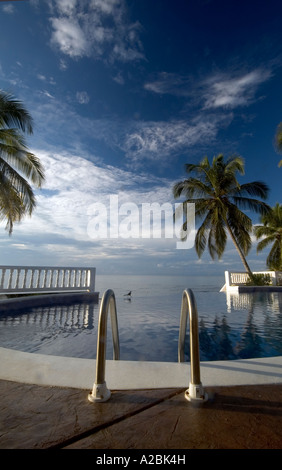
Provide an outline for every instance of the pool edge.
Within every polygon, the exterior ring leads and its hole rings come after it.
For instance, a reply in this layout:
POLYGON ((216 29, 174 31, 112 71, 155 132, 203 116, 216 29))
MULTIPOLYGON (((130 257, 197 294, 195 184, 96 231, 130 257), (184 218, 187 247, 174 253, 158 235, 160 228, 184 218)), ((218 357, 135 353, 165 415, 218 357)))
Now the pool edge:
MULTIPOLYGON (((0 380, 5 380, 27 384, 68 387, 79 389, 91 389, 95 378, 96 359, 75 358, 23 352, 11 349, 0 347, 1 362, 0 367, 0 380)), ((166 388, 180 388, 189 386, 190 374, 190 363, 154 362, 146 361, 122 361, 106 360, 106 382, 108 387, 113 390, 124 390, 166 388)), ((282 356, 263 358, 243 359, 228 361, 215 361, 201 362, 201 381, 204 387, 209 386, 258 385, 282 383, 282 356)))

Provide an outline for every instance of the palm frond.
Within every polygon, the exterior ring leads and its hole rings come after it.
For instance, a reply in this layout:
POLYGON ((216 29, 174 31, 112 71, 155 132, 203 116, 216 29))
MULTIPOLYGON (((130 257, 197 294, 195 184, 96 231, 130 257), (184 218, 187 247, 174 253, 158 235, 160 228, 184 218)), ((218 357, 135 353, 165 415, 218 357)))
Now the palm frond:
POLYGON ((276 241, 276 237, 274 236, 269 236, 271 237, 266 237, 261 240, 257 245, 257 252, 261 252, 264 249, 270 244, 276 241))
POLYGON ((201 257, 205 249, 207 241, 208 234, 210 229, 211 220, 211 216, 212 215, 208 214, 207 215, 203 222, 197 231, 197 233, 195 239, 195 248, 197 253, 199 257, 201 257))
POLYGON ((267 264, 270 269, 282 270, 282 206, 278 202, 271 210, 269 213, 262 215, 260 219, 263 225, 259 225, 254 228, 254 232, 257 238, 263 238, 257 245, 257 252, 259 252, 271 244, 273 244, 270 252, 267 258, 267 264))
POLYGON ((264 237, 268 237, 277 236, 277 228, 273 227, 275 226, 262 225, 258 225, 253 228, 253 231, 257 239, 264 237))
POLYGON ((245 209, 264 215, 268 214, 271 210, 270 206, 264 202, 257 199, 253 199, 239 196, 236 196, 232 198, 235 204, 240 208, 245 209))
POLYGON ((24 210, 30 214, 35 207, 35 197, 32 189, 29 183, 16 171, 6 163, 0 166, 0 180, 1 194, 17 194, 21 202, 21 209, 24 208, 24 210))
POLYGON ((246 174, 245 173, 244 165, 244 161, 242 157, 236 155, 231 157, 230 156, 227 160, 226 165, 226 173, 230 173, 234 175, 238 172, 239 173, 242 175, 246 174))
POLYGON ((220 218, 214 216, 214 214, 213 213, 212 222, 212 226, 210 230, 209 239, 208 241, 209 251, 213 260, 216 257, 221 258, 224 252, 226 244, 227 238, 227 237, 224 226, 223 225, 220 218))
POLYGON ((264 200, 266 200, 268 196, 269 191, 269 187, 263 182, 259 181, 253 181, 255 182, 247 183, 240 185, 237 191, 241 196, 248 195, 252 197, 258 197, 264 200))
POLYGON ((16 100, 11 94, 7 93, 0 89, 0 127, 16 127, 20 128, 24 132, 28 132, 26 133, 32 134, 33 130, 33 121, 31 116, 20 101, 16 100))
POLYGON ((267 258, 267 266, 271 269, 277 270, 281 270, 282 268, 282 244, 281 240, 276 240, 272 247, 272 248, 267 258))

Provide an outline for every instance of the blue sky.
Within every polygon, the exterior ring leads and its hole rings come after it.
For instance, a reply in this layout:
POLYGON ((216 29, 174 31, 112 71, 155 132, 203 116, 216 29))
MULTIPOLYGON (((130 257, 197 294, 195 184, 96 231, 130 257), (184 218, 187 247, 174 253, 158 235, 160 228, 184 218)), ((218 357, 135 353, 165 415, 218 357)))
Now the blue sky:
MULTIPOLYGON (((245 158, 245 175, 239 181, 263 180, 270 188, 268 204, 281 203, 282 168, 277 168, 281 156, 274 151, 273 140, 277 126, 282 120, 282 3, 278 0, 261 1, 173 0, 31 0, 29 1, 0 1, 0 87, 23 101, 34 118, 34 135, 28 138, 29 147, 41 160, 45 168, 46 180, 42 190, 36 191, 37 207, 32 216, 15 225, 12 237, 8 236, 3 223, 0 228, 1 264, 97 266, 97 273, 196 275, 223 274, 226 269, 244 270, 232 243, 228 243, 221 262, 213 261, 207 253, 199 260, 194 249, 177 250, 175 240, 140 238, 94 239, 89 232, 89 224, 93 218, 93 204, 101 203, 107 206, 111 195, 118 195, 120 203, 175 203, 172 196, 172 185, 185 177, 184 163, 196 163, 206 155, 211 158, 220 152, 227 156, 236 153, 245 158)), ((257 255, 255 241, 247 260, 253 270, 264 269, 267 252, 257 255)), ((257 216, 250 214, 256 224, 257 216)))

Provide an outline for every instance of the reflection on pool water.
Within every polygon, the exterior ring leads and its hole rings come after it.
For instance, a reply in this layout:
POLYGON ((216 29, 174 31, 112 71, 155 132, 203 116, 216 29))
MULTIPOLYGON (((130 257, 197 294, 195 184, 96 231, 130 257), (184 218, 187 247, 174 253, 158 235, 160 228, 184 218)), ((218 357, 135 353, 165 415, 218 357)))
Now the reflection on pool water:
MULTIPOLYGON (((102 294, 107 288, 113 289, 116 295, 121 356, 122 360, 162 361, 177 362, 177 354, 180 312, 182 293, 185 288, 191 288, 194 293, 198 309, 200 346, 200 356, 202 361, 265 357, 282 355, 282 293, 268 293, 242 294, 229 296, 219 291, 223 283, 221 278, 186 278, 159 276, 98 276, 96 289, 102 294), (124 295, 128 290, 132 290, 132 298, 128 299, 124 295)), ((0 346, 28 352, 65 356, 91 358, 96 358, 96 340, 99 305, 87 302, 70 305, 45 306, 0 313, 0 346)), ((109 319, 107 349, 107 358, 112 358, 111 326, 109 319)), ((187 333, 186 350, 186 360, 189 360, 189 336, 187 333)))

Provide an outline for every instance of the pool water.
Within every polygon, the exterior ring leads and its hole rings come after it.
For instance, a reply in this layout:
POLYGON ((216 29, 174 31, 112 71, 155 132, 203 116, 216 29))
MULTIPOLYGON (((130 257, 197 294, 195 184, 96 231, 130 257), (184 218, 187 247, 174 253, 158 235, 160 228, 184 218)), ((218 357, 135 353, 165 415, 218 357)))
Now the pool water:
MULTIPOLYGON (((219 291, 224 283, 222 277, 198 277, 138 276, 97 276, 96 289, 102 295, 107 288, 113 289, 116 297, 120 345, 120 359, 127 360, 162 361, 175 362, 177 359, 180 312, 183 289, 189 288, 193 290, 198 309, 199 325, 200 355, 201 361, 265 357, 282 355, 282 293, 268 293, 242 294, 229 296, 219 291), (133 291, 131 298, 124 296, 129 290, 133 291)), ((76 304, 72 305, 45 306, 0 313, 0 346, 30 352, 74 357, 95 358, 99 305, 91 303, 76 304)), ((109 317, 107 348, 107 358, 112 358, 112 344, 110 320, 109 317)), ((187 334, 185 357, 189 361, 189 334, 187 334)))

